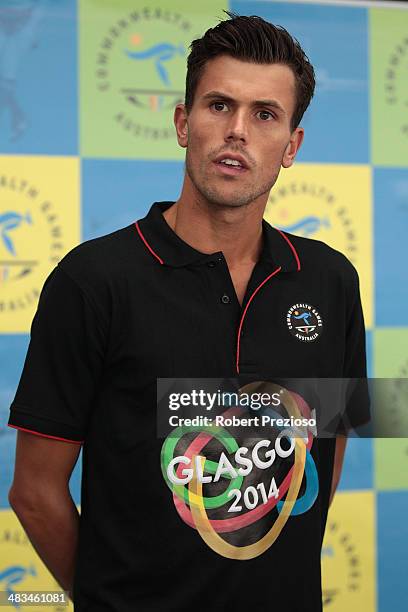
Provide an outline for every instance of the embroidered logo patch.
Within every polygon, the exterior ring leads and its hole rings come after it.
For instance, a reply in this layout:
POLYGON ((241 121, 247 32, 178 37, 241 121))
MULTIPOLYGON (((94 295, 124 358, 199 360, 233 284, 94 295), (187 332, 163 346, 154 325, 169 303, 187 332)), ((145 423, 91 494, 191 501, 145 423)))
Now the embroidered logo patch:
POLYGON ((301 341, 306 342, 310 342, 316 340, 321 334, 323 330, 323 322, 318 310, 311 305, 306 303, 299 303, 291 306, 287 313, 286 319, 287 325, 291 334, 301 341))

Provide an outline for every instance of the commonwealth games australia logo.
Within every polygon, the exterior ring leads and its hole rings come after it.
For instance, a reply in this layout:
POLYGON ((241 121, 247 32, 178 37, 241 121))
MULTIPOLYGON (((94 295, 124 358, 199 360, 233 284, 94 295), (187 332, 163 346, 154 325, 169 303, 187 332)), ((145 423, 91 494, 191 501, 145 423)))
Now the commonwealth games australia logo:
POLYGON ((104 99, 104 110, 114 113, 114 123, 134 137, 151 140, 156 142, 175 138, 172 122, 172 113, 176 104, 184 99, 185 64, 188 47, 192 34, 192 23, 180 13, 170 11, 163 7, 146 6, 126 14, 118 14, 116 22, 107 24, 107 30, 100 40, 97 49, 95 70, 97 91, 104 99))
POLYGON ((316 340, 321 334, 323 330, 323 321, 317 309, 306 303, 299 303, 291 306, 287 312, 286 321, 289 331, 299 340, 305 342, 310 342, 316 340))
POLYGON ((65 249, 64 230, 55 205, 44 197, 40 189, 21 176, 1 174, 0 179, 0 190, 2 205, 0 209, 0 286, 2 291, 0 301, 0 315, 16 313, 29 310, 37 302, 46 271, 58 263, 65 249))

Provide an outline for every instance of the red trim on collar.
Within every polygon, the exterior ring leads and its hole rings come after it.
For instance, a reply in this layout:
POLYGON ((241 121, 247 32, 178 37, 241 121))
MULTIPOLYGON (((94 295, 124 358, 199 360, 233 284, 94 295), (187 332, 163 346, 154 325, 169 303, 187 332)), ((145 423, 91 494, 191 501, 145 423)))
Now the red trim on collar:
POLYGON ((49 438, 61 441, 63 441, 77 444, 82 445, 84 441, 77 441, 49 435, 45 434, 25 428, 18 426, 10 424, 8 424, 8 426, 16 429, 37 435, 37 436, 49 438))
POLYGON ((139 222, 135 222, 135 226, 140 237, 144 243, 145 245, 154 257, 155 257, 163 266, 164 262, 148 243, 143 234, 139 226, 139 222))
POLYGON ((297 271, 300 271, 301 268, 300 261, 299 257, 295 248, 289 239, 282 231, 275 227, 275 229, 279 232, 289 245, 293 253, 297 263, 297 271))
POLYGON ((249 306, 256 294, 266 282, 281 270, 281 266, 276 269, 261 282, 253 292, 250 297, 245 307, 243 314, 242 314, 238 330, 237 341, 236 364, 236 370, 239 375, 239 369, 240 347, 240 340, 241 332, 244 320, 249 306))

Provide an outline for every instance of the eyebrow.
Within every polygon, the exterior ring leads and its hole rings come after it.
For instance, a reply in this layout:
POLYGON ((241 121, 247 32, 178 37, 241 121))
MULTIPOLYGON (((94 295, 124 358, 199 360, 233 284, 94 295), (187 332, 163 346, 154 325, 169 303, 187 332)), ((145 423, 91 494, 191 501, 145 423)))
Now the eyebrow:
MULTIPOLYGON (((252 106, 269 106, 277 110, 286 115, 286 111, 284 109, 277 100, 271 99, 264 99, 262 100, 256 100, 252 102, 252 106)), ((203 101, 204 100, 218 98, 220 98, 229 102, 236 102, 233 98, 224 93, 220 91, 210 91, 202 96, 203 101)))

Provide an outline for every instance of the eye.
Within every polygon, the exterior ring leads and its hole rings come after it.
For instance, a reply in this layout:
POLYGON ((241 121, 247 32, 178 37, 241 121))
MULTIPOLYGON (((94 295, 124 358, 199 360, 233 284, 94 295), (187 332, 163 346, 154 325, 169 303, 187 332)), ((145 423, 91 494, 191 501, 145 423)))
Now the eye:
POLYGON ((275 117, 270 111, 262 110, 258 112, 258 114, 260 117, 262 121, 266 121, 274 119, 275 117))
POLYGON ((226 107, 226 103, 222 102, 215 102, 210 105, 210 107, 211 107, 218 112, 223 112, 224 109, 218 107, 226 107))

